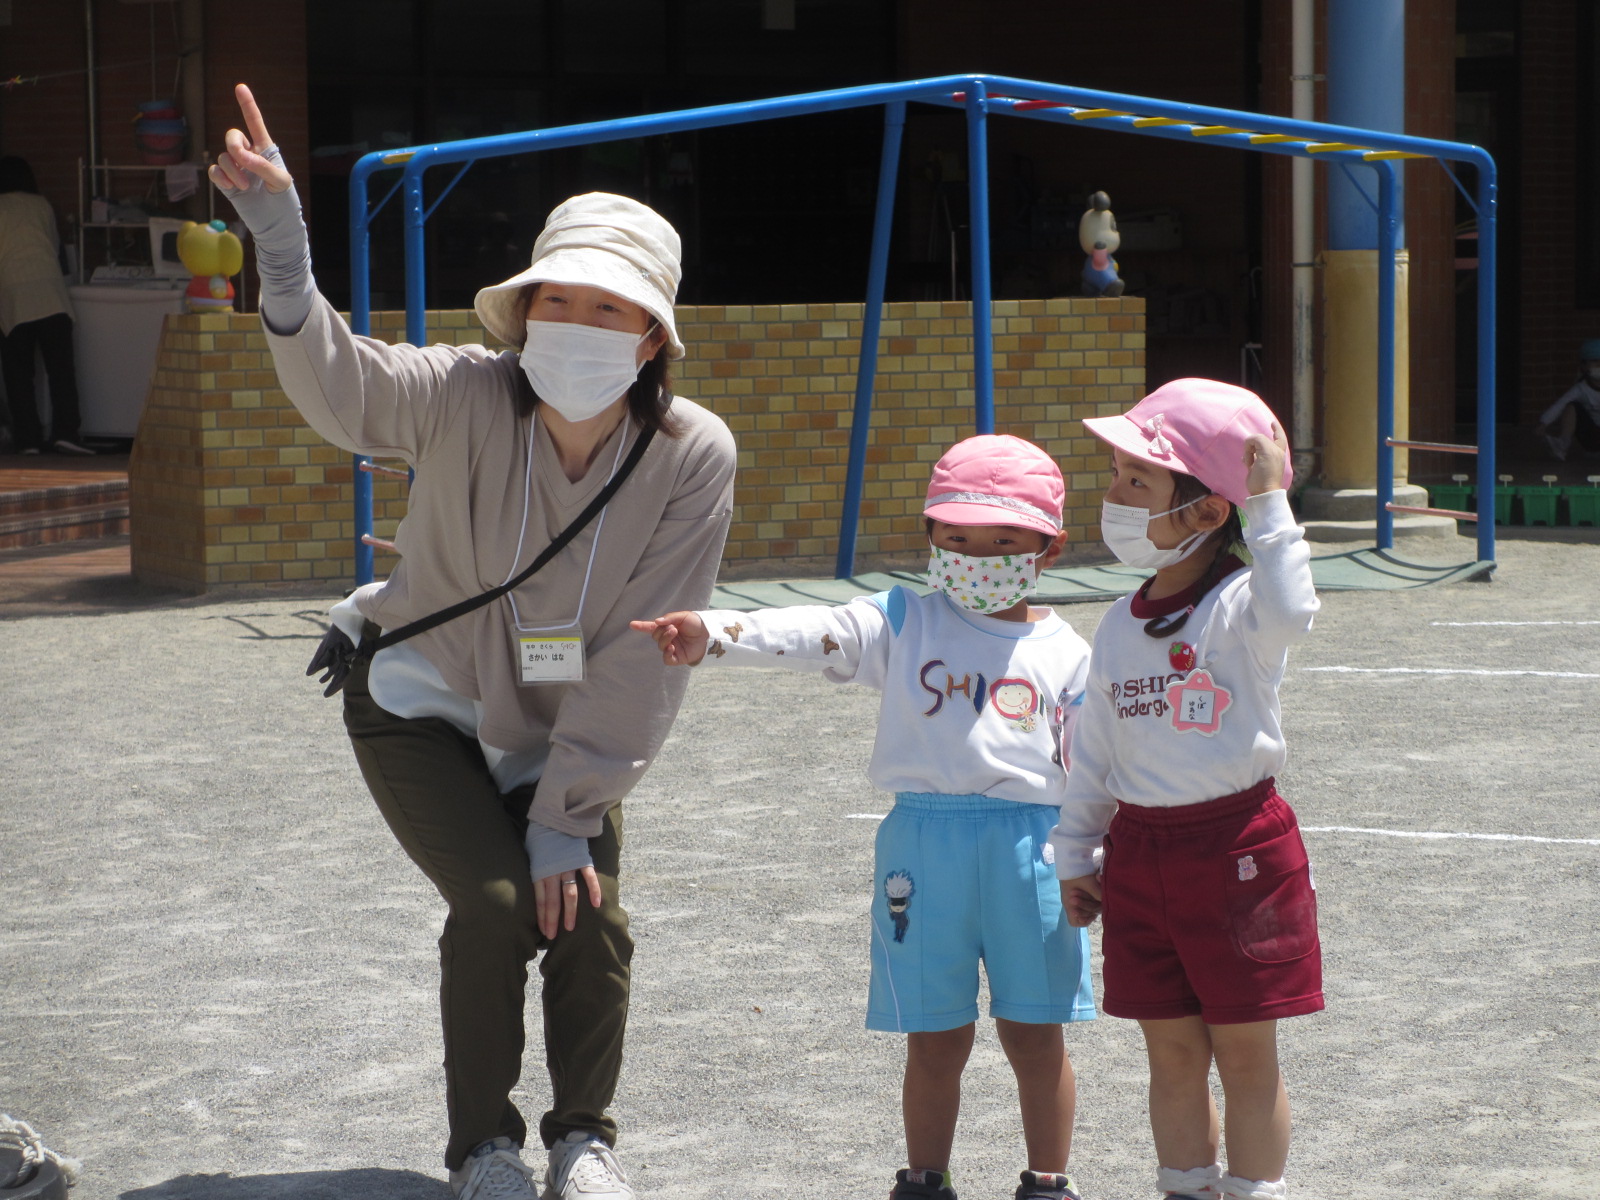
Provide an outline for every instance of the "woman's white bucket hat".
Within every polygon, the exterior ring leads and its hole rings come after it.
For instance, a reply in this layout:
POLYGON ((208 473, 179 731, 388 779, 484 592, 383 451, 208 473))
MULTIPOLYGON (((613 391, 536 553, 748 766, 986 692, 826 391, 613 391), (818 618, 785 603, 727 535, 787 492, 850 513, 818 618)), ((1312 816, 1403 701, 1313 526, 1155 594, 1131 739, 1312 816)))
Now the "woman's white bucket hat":
POLYGON ((666 331, 671 358, 683 358, 685 351, 676 331, 673 307, 681 274, 681 242, 672 225, 645 204, 620 195, 596 192, 570 198, 551 212, 533 248, 530 267, 502 283, 478 291, 473 307, 485 328, 504 343, 520 348, 526 340, 526 325, 517 297, 524 286, 540 282, 597 287, 645 308, 666 331))

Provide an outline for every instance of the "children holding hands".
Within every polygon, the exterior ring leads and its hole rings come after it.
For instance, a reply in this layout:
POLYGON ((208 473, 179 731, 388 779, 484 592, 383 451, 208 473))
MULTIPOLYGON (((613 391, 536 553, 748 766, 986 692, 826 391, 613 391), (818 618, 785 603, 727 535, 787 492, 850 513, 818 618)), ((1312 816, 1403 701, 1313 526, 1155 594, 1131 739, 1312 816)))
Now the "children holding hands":
POLYGON ((1066 1173, 1075 1103, 1075 1082, 1061 1024, 1093 1018, 1087 934, 1066 921, 1047 837, 1058 818, 1067 764, 1063 752, 1088 671, 1088 646, 1054 610, 1028 604, 1038 571, 1054 562, 1066 541, 1060 524, 1065 489, 1058 466, 1042 449, 1014 436, 981 435, 957 444, 935 464, 924 509, 931 554, 928 595, 900 587, 839 606, 804 606, 748 612, 673 612, 632 626, 653 636, 671 666, 710 661, 816 671, 833 681, 874 687, 882 694, 869 778, 896 798, 876 837, 868 1027, 908 1035, 902 1101, 909 1167, 898 1171, 890 1200, 955 1200, 949 1169, 963 1070, 974 1041, 980 959, 987 973, 998 1038, 1016 1077, 1028 1164, 1015 1193, 1017 1200, 1079 1200, 1066 1173))
POLYGON ((1093 1018, 1085 926, 1104 919, 1104 1011, 1140 1022, 1150 1066, 1149 1111, 1158 1163, 1156 1187, 1172 1200, 1282 1200, 1290 1129, 1287 1095, 1277 1058, 1276 1021, 1323 1008, 1315 891, 1295 816, 1274 785, 1286 759, 1278 696, 1290 646, 1307 635, 1318 606, 1305 541, 1288 504, 1289 446, 1270 410, 1253 392, 1207 379, 1181 379, 1157 389, 1124 414, 1084 422, 1112 448, 1112 478, 1102 506, 1102 537, 1120 561, 1155 573, 1101 619, 1091 654, 1059 614, 1027 603, 1038 572, 1061 554, 1064 487, 1058 467, 1040 448, 1012 436, 978 436, 959 443, 936 464, 923 510, 930 542, 929 595, 899 587, 845 604, 739 612, 675 612, 631 625, 654 636, 667 663, 783 666, 877 688, 882 694, 869 777, 896 798, 876 837, 869 1027, 908 1034, 902 1103, 909 1167, 898 1171, 890 1200, 956 1200, 948 1172, 963 1068, 973 1043, 979 960, 987 970, 998 1037, 1016 1075, 1028 1162, 1016 1200, 1079 1200, 1067 1171, 1076 1080, 1062 1043, 1062 1023, 1093 1018), (1227 1167, 1209 1076, 1214 1061, 1225 1093, 1227 1167))

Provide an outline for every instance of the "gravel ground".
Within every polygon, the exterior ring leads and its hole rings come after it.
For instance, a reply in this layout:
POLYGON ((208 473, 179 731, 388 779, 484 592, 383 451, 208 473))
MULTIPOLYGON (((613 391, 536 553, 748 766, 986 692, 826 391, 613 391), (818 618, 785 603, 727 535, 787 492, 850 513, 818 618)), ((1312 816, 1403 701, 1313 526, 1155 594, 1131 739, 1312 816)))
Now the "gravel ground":
MULTIPOLYGON (((334 704, 302 676, 329 597, 262 597, 203 602, 97 595, 94 614, 0 619, 0 715, 8 735, 0 820, 0 1109, 31 1121, 54 1148, 84 1161, 74 1200, 442 1199, 444 1122, 435 992, 440 900, 394 845, 358 779, 334 704)), ((1279 784, 1301 816, 1319 885, 1329 1008, 1280 1030, 1296 1125, 1289 1179, 1296 1198, 1590 1197, 1600 1154, 1600 887, 1600 824, 1591 715, 1600 696, 1599 545, 1586 533, 1554 531, 1541 538, 1505 535, 1494 582, 1409 591, 1326 594, 1314 634, 1292 658, 1283 697, 1292 762, 1279 784)), ((897 1103, 902 1039, 863 1030, 871 838, 888 800, 865 782, 876 696, 788 672, 700 670, 666 750, 629 803, 624 885, 638 940, 629 1052, 618 1105, 624 1160, 643 1196, 714 1200, 760 1190, 817 1200, 883 1195, 902 1154, 897 1103)), ((1093 1200, 1152 1195, 1142 1050, 1133 1024, 1105 1017, 1067 1031, 1081 1087, 1073 1172, 1093 1200)), ((1009 1197, 1023 1159, 1013 1086, 989 1023, 981 1022, 956 1148, 955 1182, 965 1200, 1009 1197)), ((547 1100, 536 1031, 519 1103, 536 1116, 547 1100)), ((1083 603, 1061 611, 1087 637, 1107 606, 1083 603)), ((1433 551, 1470 559, 1468 543, 1433 551)))

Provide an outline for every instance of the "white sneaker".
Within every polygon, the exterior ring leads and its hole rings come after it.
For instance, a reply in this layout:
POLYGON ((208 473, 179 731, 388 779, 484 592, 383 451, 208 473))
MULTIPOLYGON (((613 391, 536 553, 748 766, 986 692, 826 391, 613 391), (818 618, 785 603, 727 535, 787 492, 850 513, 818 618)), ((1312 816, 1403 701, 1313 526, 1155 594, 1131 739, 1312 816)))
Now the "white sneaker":
POLYGON ((613 1149, 600 1138, 585 1131, 570 1132, 552 1147, 541 1200, 636 1200, 613 1149))
POLYGON ((539 1200, 533 1184, 534 1170, 522 1161, 519 1146, 508 1138, 499 1137, 480 1145, 472 1151, 461 1169, 450 1171, 450 1185, 457 1200, 539 1200))

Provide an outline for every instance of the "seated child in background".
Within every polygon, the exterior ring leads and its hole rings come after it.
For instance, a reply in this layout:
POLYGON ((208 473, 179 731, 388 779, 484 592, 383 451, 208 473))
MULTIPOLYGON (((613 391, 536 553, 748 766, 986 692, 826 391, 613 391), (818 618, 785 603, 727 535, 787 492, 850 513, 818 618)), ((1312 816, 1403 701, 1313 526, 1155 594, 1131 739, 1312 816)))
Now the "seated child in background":
POLYGON ((909 1166, 897 1172, 890 1200, 956 1200, 948 1172, 964 1069, 974 1040, 980 959, 987 973, 998 1038, 1017 1079, 1028 1164, 1016 1200, 1078 1200, 1067 1170, 1076 1093, 1061 1024, 1094 1018, 1087 937, 1065 920, 1048 842, 1068 771, 1062 755, 1087 675, 1087 645, 1054 610, 1028 605, 1038 571, 1056 560, 1067 538, 1061 527, 1064 486, 1060 469, 1042 449, 1017 437, 984 434, 958 443, 934 467, 923 513, 931 546, 930 595, 900 587, 839 606, 802 606, 749 612, 673 612, 632 626, 655 637, 669 665, 695 665, 708 656, 722 663, 788 667, 879 689, 882 694, 869 778, 897 797, 876 838, 868 1028, 908 1035, 902 1101, 909 1166))
POLYGON ((1538 430, 1556 460, 1565 462, 1575 438, 1584 451, 1591 453, 1600 451, 1600 338, 1585 341, 1579 349, 1579 378, 1541 416, 1538 430))
POLYGON ((1089 430, 1112 446, 1113 469, 1102 512, 1102 535, 1119 560, 1155 575, 1109 610, 1098 627, 1059 827, 1052 836, 1064 899, 1075 926, 1103 914, 1103 1008, 1112 1015, 1139 1020, 1150 1065, 1149 1109, 1158 1163, 1157 1187, 1175 1200, 1282 1200, 1290 1130, 1288 1100, 1277 1056, 1276 1022, 1324 1007, 1315 894, 1295 815, 1274 788, 1286 758, 1278 695, 1290 646, 1308 634, 1317 607, 1306 543, 1287 502, 1288 446, 1268 407, 1250 391, 1210 380, 1182 379, 1160 387, 1124 415, 1086 420, 1089 430), (1214 1059, 1225 1096, 1227 1174, 1219 1164, 1219 1125, 1208 1077, 1214 1059))

